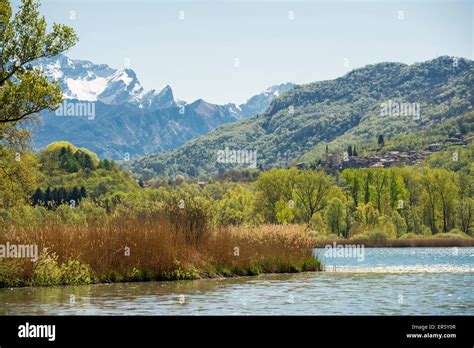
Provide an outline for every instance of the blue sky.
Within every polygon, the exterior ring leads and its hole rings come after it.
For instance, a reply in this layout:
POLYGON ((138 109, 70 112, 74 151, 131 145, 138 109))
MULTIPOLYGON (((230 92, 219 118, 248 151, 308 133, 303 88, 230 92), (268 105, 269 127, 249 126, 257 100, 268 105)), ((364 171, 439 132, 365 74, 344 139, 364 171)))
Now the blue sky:
POLYGON ((335 78, 354 68, 384 61, 394 61, 410 63, 428 60, 440 55, 462 56, 473 59, 473 1, 240 1, 77 0, 42 0, 42 12, 49 21, 67 24, 75 28, 81 40, 68 54, 72 58, 84 59, 118 68, 129 62, 145 89, 160 89, 169 83, 178 99, 190 101, 201 98, 214 103, 240 102, 272 85, 289 81, 303 83, 335 78), (237 57, 239 66, 234 65, 237 57))

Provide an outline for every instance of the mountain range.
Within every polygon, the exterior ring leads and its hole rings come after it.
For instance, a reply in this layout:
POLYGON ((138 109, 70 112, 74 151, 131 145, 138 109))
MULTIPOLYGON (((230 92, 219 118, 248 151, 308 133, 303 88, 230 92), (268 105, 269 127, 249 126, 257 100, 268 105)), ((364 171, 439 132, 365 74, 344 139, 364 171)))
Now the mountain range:
POLYGON ((158 91, 154 90, 146 91, 141 85, 133 69, 115 69, 105 64, 97 64, 84 60, 74 60, 62 54, 52 58, 40 60, 34 64, 51 79, 57 81, 63 91, 65 101, 61 108, 54 112, 45 111, 40 113, 41 125, 33 127, 33 146, 39 149, 55 141, 68 141, 78 146, 87 148, 97 153, 101 158, 120 159, 173 149, 193 139, 206 134, 213 129, 221 125, 252 117, 265 111, 271 102, 281 94, 296 86, 292 83, 286 83, 269 88, 260 94, 252 97, 240 105, 230 103, 223 105, 212 104, 200 99, 190 103, 175 100, 172 89, 169 85, 158 91))
POLYGON ((209 133, 185 144, 174 150, 150 155, 127 163, 132 171, 145 178, 183 174, 197 177, 210 175, 226 169, 249 167, 248 163, 238 163, 236 156, 225 164, 219 160, 219 154, 256 152, 258 167, 284 166, 296 161, 312 162, 322 157, 327 145, 333 151, 344 151, 348 145, 361 145, 373 143, 380 134, 390 141, 409 136, 419 139, 426 130, 443 128, 444 123, 462 117, 471 110, 474 100, 474 62, 468 59, 444 56, 435 59, 410 65, 386 62, 367 66, 353 70, 340 78, 297 86, 275 98, 265 111, 255 116, 218 127, 209 133))

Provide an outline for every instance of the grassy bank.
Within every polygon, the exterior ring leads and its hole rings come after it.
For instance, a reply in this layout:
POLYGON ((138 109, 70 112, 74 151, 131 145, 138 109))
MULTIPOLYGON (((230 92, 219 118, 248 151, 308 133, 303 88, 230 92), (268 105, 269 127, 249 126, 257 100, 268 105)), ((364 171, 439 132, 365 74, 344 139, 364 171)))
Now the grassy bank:
POLYGON ((0 244, 37 245, 40 255, 36 262, 23 258, 5 258, 0 260, 0 287, 29 286, 44 286, 131 281, 174 280, 257 275, 263 273, 271 273, 315 271, 321 270, 320 262, 312 256, 310 240, 302 227, 296 225, 288 226, 269 225, 258 227, 213 228, 204 223, 200 225, 197 216, 192 222, 157 215, 137 218, 123 218, 117 217, 104 224, 78 225, 69 225, 61 223, 50 223, 20 228, 14 227, 5 233, 0 234, 0 244))

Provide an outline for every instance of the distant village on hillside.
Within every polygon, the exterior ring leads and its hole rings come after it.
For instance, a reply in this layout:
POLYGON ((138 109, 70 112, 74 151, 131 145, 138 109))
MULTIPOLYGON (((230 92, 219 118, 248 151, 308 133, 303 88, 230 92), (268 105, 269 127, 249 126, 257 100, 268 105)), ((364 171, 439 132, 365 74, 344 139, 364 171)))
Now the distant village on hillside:
POLYGON ((310 166, 305 162, 298 163, 296 167, 300 168, 313 167, 330 170, 343 170, 349 168, 388 168, 393 166, 408 165, 414 165, 420 163, 434 152, 438 152, 451 146, 464 146, 473 141, 474 136, 463 138, 462 134, 456 133, 441 142, 429 144, 424 151, 392 151, 382 152, 369 156, 360 156, 356 154, 349 154, 348 152, 340 153, 330 153, 328 147, 326 147, 325 159, 316 161, 316 165, 310 166))

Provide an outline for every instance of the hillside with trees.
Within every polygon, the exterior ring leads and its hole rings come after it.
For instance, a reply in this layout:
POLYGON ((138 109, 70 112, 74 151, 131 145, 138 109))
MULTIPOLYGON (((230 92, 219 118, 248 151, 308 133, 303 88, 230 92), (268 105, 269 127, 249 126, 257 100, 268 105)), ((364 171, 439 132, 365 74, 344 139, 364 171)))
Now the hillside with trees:
MULTIPOLYGON (((376 141, 382 133, 385 142, 401 137, 416 137, 420 132, 437 127, 442 128, 445 122, 465 114, 472 108, 473 100, 472 90, 474 75, 474 63, 468 59, 445 57, 411 65, 396 63, 381 63, 354 70, 340 78, 299 86, 283 94, 272 102, 266 112, 250 119, 224 126, 173 151, 151 155, 125 164, 136 173, 146 179, 156 176, 173 176, 177 174, 198 177, 216 173, 231 168, 248 166, 248 164, 221 164, 216 161, 218 151, 226 148, 252 150, 257 150, 259 167, 266 169, 275 166, 283 166, 300 161, 313 161, 323 157, 325 146, 329 145, 332 150, 344 151, 351 144, 363 145, 376 141), (385 104, 414 107, 403 115, 399 109, 392 108, 388 114, 382 112, 385 104)), ((463 129, 466 134, 471 130, 463 129)))

